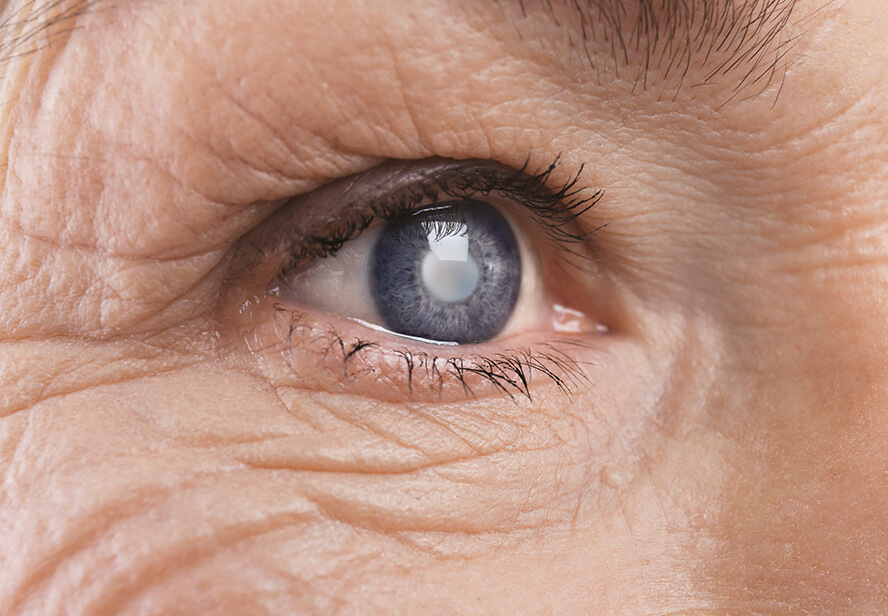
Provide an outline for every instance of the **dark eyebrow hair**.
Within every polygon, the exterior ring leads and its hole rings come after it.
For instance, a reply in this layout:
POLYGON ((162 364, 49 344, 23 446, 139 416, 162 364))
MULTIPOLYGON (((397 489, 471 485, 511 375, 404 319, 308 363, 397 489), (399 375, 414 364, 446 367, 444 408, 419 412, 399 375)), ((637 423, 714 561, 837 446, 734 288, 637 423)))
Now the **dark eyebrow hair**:
POLYGON ((75 28, 77 18, 92 8, 99 0, 28 0, 14 7, 15 0, 0 0, 0 10, 4 14, 0 20, 0 65, 24 55, 28 55, 50 46, 56 41, 63 38, 75 28))
MULTIPOLYGON (((652 72, 656 72, 667 81, 674 83, 674 96, 684 87, 700 87, 732 78, 730 100, 751 88, 754 92, 764 90, 785 71, 799 34, 790 31, 791 19, 798 0, 493 0, 499 4, 517 5, 525 16, 535 10, 542 10, 566 31, 571 45, 600 77, 609 68, 597 65, 603 47, 609 47, 613 71, 621 78, 620 71, 636 69, 632 77, 637 88, 646 89, 652 72)), ((26 0, 13 11, 8 11, 16 0, 0 0, 0 10, 6 14, 0 21, 0 64, 49 46, 69 33, 80 15, 95 8, 102 0, 26 0)), ((821 0, 826 6, 834 0, 821 0)))
POLYGON ((731 87, 734 95, 751 87, 765 89, 785 66, 799 35, 789 31, 797 0, 516 0, 523 15, 539 9, 547 13, 567 32, 572 46, 584 55, 599 73, 604 67, 594 65, 604 46, 610 47, 615 73, 635 66, 635 86, 646 88, 652 70, 675 83, 675 92, 686 86, 703 86, 736 75, 731 87), (688 84, 688 78, 693 74, 694 81, 688 84))

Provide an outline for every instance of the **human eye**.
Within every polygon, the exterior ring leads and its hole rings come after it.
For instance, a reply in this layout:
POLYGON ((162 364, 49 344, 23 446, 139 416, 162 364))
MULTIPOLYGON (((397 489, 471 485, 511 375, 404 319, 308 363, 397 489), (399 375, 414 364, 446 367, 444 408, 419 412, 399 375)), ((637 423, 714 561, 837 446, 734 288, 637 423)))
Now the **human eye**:
POLYGON ((535 173, 487 161, 428 160, 420 161, 390 161, 361 174, 338 180, 287 203, 245 239, 235 263, 243 263, 254 286, 251 301, 241 304, 238 330, 245 333, 253 354, 283 358, 276 372, 340 391, 352 389, 365 393, 384 383, 389 395, 414 397, 499 394, 532 397, 532 386, 544 381, 568 393, 585 382, 582 354, 609 333, 612 310, 577 291, 578 276, 585 292, 590 278, 601 292, 606 285, 595 277, 594 228, 584 228, 582 218, 604 194, 581 186, 581 169, 558 187, 549 186, 558 161, 535 173))

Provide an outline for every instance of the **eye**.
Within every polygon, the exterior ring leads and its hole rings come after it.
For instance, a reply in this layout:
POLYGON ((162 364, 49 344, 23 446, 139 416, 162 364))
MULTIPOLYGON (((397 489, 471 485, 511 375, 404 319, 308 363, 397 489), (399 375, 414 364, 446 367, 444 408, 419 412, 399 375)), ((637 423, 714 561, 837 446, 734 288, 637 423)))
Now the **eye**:
POLYGON ((433 342, 474 343, 487 341, 498 335, 514 311, 522 281, 522 257, 516 235, 507 219, 492 205, 482 200, 443 202, 400 216, 365 230, 361 237, 345 244, 338 252, 291 274, 282 276, 278 292, 285 300, 321 309, 331 314, 383 327, 393 333, 433 342))
MULTIPOLYGON (((423 161, 390 161, 364 173, 338 180, 280 205, 272 216, 242 239, 231 263, 257 283, 238 310, 237 325, 262 370, 272 372, 277 381, 292 381, 292 386, 358 392, 395 400, 407 396, 477 395, 482 391, 530 396, 531 383, 539 376, 565 390, 582 379, 583 354, 609 333, 615 305, 597 266, 592 229, 582 217, 603 194, 579 187, 579 172, 555 190, 548 186, 555 163, 536 175, 488 161, 431 159, 423 161)), ((227 284, 229 292, 243 287, 227 284)))

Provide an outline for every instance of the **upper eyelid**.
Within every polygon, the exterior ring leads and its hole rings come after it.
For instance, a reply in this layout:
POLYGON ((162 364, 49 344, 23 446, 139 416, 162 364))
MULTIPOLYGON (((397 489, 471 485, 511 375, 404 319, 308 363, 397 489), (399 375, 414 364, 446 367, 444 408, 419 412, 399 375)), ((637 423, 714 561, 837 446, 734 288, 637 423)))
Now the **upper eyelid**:
MULTIPOLYGON (((390 160, 361 173, 328 183, 307 194, 289 200, 270 221, 272 227, 289 229, 291 234, 283 245, 275 246, 276 250, 283 250, 295 240, 306 239, 315 231, 360 213, 376 216, 385 215, 382 210, 395 206, 391 202, 399 197, 404 198, 408 194, 422 193, 427 199, 434 199, 448 176, 458 175, 478 165, 480 161, 463 161, 432 159, 418 161, 390 160), (311 200, 312 208, 304 207, 307 200, 311 200), (368 211, 368 204, 373 204, 368 211)), ((510 168, 491 161, 483 161, 484 166, 504 175, 516 172, 510 168)))
POLYGON ((286 266, 287 261, 299 260, 298 249, 304 249, 322 235, 338 233, 344 243, 375 219, 402 213, 425 200, 434 204, 443 194, 451 199, 477 197, 496 190, 524 206, 557 244, 587 241, 597 229, 586 232, 572 230, 575 222, 601 199, 603 190, 588 191, 579 183, 583 167, 557 188, 549 186, 550 179, 559 162, 557 158, 540 173, 528 174, 526 168, 518 169, 490 160, 455 160, 431 158, 417 161, 389 160, 367 171, 328 183, 308 193, 284 201, 273 214, 245 236, 239 244, 234 259, 250 275, 272 277, 286 266))
POLYGON ((245 236, 244 243, 248 251, 260 251, 262 260, 285 254, 293 244, 310 238, 317 230, 329 227, 338 221, 347 220, 359 212, 367 212, 367 203, 379 202, 388 198, 400 187, 419 182, 427 182, 430 176, 441 170, 440 165, 413 165, 400 169, 395 166, 399 161, 388 161, 369 170, 344 178, 331 181, 305 194, 281 201, 276 211, 245 236))

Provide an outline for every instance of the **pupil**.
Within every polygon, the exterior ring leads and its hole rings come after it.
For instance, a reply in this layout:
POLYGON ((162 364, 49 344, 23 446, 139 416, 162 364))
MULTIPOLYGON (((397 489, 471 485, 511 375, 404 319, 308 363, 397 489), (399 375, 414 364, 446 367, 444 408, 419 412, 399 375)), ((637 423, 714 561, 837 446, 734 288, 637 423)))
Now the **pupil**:
POLYGON ((370 273, 373 296, 383 324, 394 332, 432 340, 462 343, 479 342, 492 338, 501 330, 514 310, 520 285, 521 265, 517 241, 507 220, 492 205, 479 201, 468 201, 436 206, 387 223, 378 236, 371 261, 370 273))

